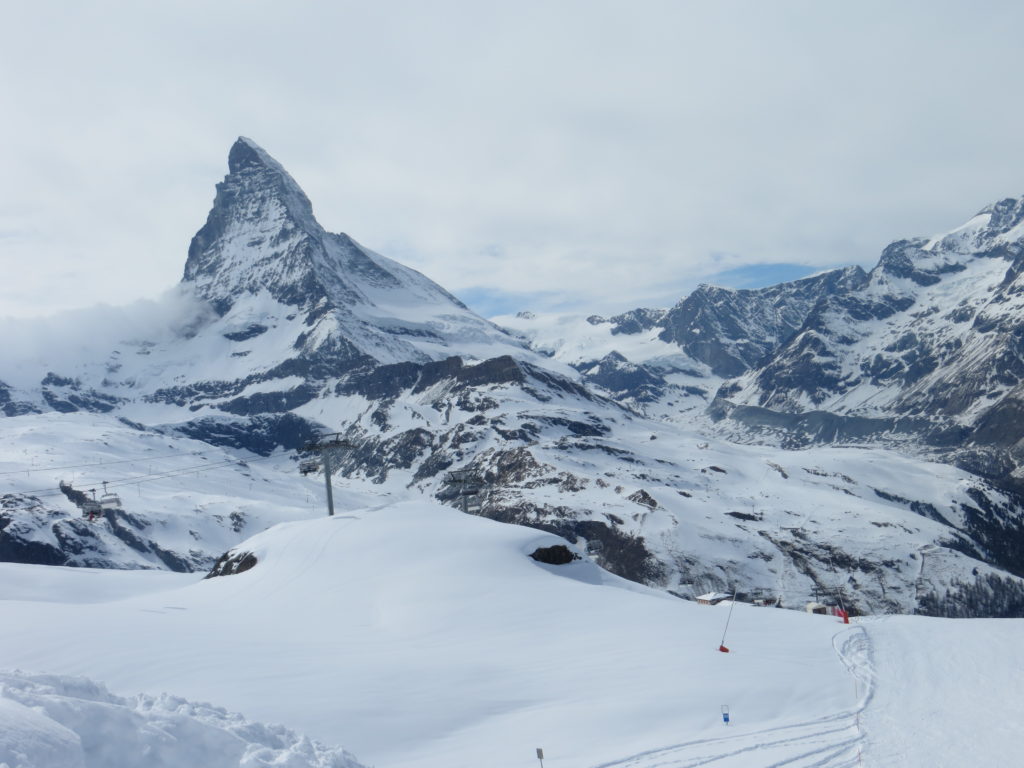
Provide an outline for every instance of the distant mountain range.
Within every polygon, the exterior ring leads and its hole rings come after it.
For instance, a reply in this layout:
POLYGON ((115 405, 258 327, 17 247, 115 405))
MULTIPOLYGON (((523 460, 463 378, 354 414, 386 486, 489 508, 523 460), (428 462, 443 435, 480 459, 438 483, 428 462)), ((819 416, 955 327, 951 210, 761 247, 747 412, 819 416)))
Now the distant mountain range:
POLYGON ((0 559, 115 567, 206 568, 226 548, 267 524, 303 515, 294 499, 320 491, 316 481, 293 474, 253 491, 260 469, 234 465, 218 481, 171 489, 163 478, 142 476, 153 498, 106 511, 97 525, 83 522, 72 495, 43 495, 39 479, 16 474, 47 445, 59 445, 65 466, 97 454, 129 466, 158 442, 171 452, 217 451, 223 463, 294 453, 319 432, 341 432, 355 447, 340 461, 351 491, 387 499, 424 494, 458 505, 466 486, 450 481, 448 470, 468 469, 482 488, 472 509, 482 515, 556 532, 616 573, 687 597, 716 588, 799 604, 818 595, 867 611, 1024 616, 1024 513, 1022 475, 1024 326, 1019 307, 1024 286, 1024 199, 998 202, 943 237, 894 242, 869 273, 855 266, 753 291, 702 286, 670 309, 638 309, 610 318, 519 315, 487 321, 428 278, 320 226, 303 191, 278 163, 251 140, 237 140, 208 218, 189 247, 181 290, 195 302, 194 317, 167 338, 138 338, 130 328, 103 359, 0 361, 0 409, 6 416, 0 466, 10 480, 0 508, 0 559))

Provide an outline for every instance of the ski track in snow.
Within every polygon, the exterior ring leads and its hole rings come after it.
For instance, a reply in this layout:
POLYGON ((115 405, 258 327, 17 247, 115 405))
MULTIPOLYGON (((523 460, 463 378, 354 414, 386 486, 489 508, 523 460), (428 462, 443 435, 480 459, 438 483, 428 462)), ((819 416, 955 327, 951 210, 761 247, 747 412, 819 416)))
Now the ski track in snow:
POLYGON ((833 639, 833 647, 854 681, 855 709, 809 721, 714 738, 693 740, 656 749, 593 766, 593 768, 695 768, 699 766, 775 768, 843 768, 862 765, 865 736, 859 715, 870 704, 874 693, 875 679, 871 642, 867 632, 861 625, 836 633, 833 639))

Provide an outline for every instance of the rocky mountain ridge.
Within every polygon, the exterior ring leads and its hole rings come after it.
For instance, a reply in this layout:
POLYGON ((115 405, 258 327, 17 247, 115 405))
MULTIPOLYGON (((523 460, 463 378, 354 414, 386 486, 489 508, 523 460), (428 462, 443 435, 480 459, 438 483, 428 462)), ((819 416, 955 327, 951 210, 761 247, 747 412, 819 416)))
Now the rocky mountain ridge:
MULTIPOLYGON (((917 416, 851 410, 824 413, 825 426, 787 423, 819 412, 795 410, 851 395, 863 382, 841 388, 826 377, 834 360, 874 346, 857 345, 877 324, 915 321, 914 308, 955 294, 954 283, 999 291, 1012 306, 1015 282, 994 284, 971 271, 1016 258, 1016 209, 995 206, 984 223, 942 239, 893 245, 871 273, 853 267, 749 292, 703 287, 668 310, 636 310, 611 318, 551 321, 526 314, 494 326, 427 278, 318 225, 307 197, 279 163, 248 139, 237 140, 207 222, 192 240, 181 289, 198 302, 188 321, 163 338, 127 338, 100 359, 48 361, 37 373, 0 386, 0 403, 13 440, 0 459, 9 481, 0 518, 0 557, 58 564, 204 569, 234 542, 277 520, 301 518, 324 481, 295 474, 296 451, 319 432, 338 432, 355 446, 339 460, 345 479, 338 495, 360 505, 424 493, 460 505, 467 489, 447 476, 455 468, 476 476, 476 513, 558 533, 613 572, 686 596, 719 588, 768 595, 792 607, 817 594, 830 594, 866 611, 929 611, 976 582, 1004 585, 999 605, 1024 605, 1021 500, 997 475, 983 476, 890 451, 900 435, 909 449, 925 443, 917 416), (83 464, 97 454, 135 473, 139 495, 92 525, 83 522, 70 497, 40 491, 40 472, 55 486, 63 474, 43 468, 23 479, 21 457, 37 455, 45 444, 50 466, 83 464), (182 475, 141 468, 158 443, 180 455, 217 451, 210 471, 192 468, 203 482, 183 484, 182 475), (888 431, 864 436, 860 448, 786 449, 841 439, 827 419, 894 419, 888 431), (770 429, 742 420, 750 412, 778 420, 770 429), (768 387, 797 376, 800 385, 768 387)), ((911 398, 913 386, 893 373, 890 384, 911 398)), ((972 318, 994 316, 989 304, 971 304, 972 318)), ((911 369, 911 342, 893 352, 911 369)), ((940 315, 957 328, 959 303, 940 315)), ((952 338, 939 333, 931 350, 952 338)))
POLYGON ((1021 270, 1024 266, 1024 200, 1006 200, 988 207, 960 228, 940 238, 900 241, 889 246, 860 289, 832 293, 817 305, 800 329, 768 359, 722 387, 712 411, 726 420, 761 431, 769 418, 792 440, 848 439, 859 431, 858 440, 885 444, 893 432, 900 441, 914 443, 927 455, 949 461, 1015 490, 1020 490, 1023 429, 1014 417, 1020 409, 1024 376, 1021 270), (815 435, 798 422, 808 414, 824 412, 836 417, 837 436, 815 435))

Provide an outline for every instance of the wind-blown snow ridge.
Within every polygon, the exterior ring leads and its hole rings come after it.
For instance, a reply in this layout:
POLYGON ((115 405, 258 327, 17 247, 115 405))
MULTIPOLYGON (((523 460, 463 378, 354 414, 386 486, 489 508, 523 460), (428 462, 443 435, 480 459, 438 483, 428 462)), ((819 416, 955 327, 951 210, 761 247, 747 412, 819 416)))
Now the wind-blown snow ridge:
POLYGON ((283 727, 252 722, 227 710, 167 695, 122 697, 111 694, 103 685, 81 677, 36 674, 0 671, 0 766, 19 768, 125 768, 144 765, 148 768, 231 768, 273 768, 364 768, 343 749, 327 747, 283 727))

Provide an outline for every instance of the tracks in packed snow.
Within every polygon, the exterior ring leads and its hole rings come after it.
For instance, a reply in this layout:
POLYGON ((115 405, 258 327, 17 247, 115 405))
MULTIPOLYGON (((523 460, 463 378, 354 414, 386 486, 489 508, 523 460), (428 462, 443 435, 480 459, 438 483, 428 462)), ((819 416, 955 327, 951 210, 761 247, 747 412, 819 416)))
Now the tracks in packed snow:
POLYGON ((809 721, 733 735, 688 741, 652 750, 598 765, 593 768, 696 768, 701 765, 722 768, 729 766, 756 766, 760 768, 855 768, 860 765, 864 734, 860 724, 860 713, 871 701, 874 689, 874 672, 870 642, 864 629, 858 626, 834 635, 833 644, 837 654, 853 678, 857 701, 854 709, 809 721))

